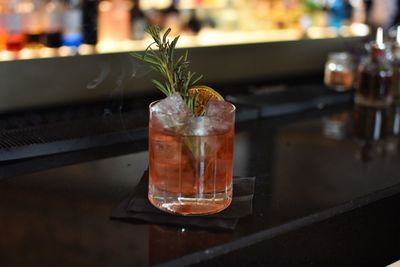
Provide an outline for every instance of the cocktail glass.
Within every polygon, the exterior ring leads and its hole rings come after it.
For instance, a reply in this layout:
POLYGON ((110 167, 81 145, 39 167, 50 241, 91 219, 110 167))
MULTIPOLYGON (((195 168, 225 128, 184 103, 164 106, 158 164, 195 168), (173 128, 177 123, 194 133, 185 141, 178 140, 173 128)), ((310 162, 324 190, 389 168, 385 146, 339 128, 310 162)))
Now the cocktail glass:
POLYGON ((166 212, 184 215, 202 215, 216 213, 228 207, 232 200, 233 147, 234 134, 235 106, 228 102, 222 101, 213 101, 205 116, 188 116, 169 126, 166 117, 172 115, 158 111, 154 108, 157 102, 150 104, 149 110, 150 114, 149 123, 149 186, 148 197, 150 202, 156 207, 166 212))

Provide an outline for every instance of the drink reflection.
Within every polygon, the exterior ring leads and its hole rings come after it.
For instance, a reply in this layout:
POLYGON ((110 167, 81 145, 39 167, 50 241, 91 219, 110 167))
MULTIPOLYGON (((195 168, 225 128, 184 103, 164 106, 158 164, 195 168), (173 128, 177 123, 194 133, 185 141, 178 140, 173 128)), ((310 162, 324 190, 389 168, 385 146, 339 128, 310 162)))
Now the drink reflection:
POLYGON ((322 130, 324 136, 330 139, 338 140, 353 139, 357 147, 356 158, 363 162, 367 162, 379 157, 387 157, 400 151, 400 144, 398 138, 400 134, 400 104, 380 108, 374 107, 370 107, 359 105, 355 105, 352 112, 345 111, 340 113, 335 114, 323 119, 323 126, 322 130))
POLYGON ((356 105, 353 112, 354 120, 354 128, 353 130, 355 139, 358 144, 357 158, 363 162, 367 162, 378 157, 385 157, 395 153, 399 150, 398 140, 400 117, 400 106, 398 105, 385 108, 377 108, 360 106, 356 105))

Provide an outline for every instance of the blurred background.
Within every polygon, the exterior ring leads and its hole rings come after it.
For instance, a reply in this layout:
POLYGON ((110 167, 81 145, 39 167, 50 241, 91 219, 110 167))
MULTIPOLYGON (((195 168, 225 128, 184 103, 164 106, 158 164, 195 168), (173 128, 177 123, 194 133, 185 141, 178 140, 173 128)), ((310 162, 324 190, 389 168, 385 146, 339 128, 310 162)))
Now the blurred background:
MULTIPOLYGON (((375 34, 376 28, 383 27, 385 40, 395 30, 400 18, 398 0, 161 0, 0 0, 0 128, 4 130, 45 123, 30 114, 26 123, 26 112, 52 113, 52 109, 66 109, 67 115, 62 112, 45 121, 51 122, 69 120, 73 117, 85 118, 92 116, 90 112, 100 115, 122 113, 130 108, 130 101, 148 103, 148 96, 163 97, 150 82, 156 77, 149 67, 131 56, 132 51, 143 51, 152 41, 145 31, 149 25, 158 25, 164 30, 172 28, 171 37, 180 35, 177 54, 182 53, 188 48, 192 69, 205 77, 199 83, 210 85, 232 100, 238 95, 252 94, 257 96, 247 101, 253 102, 260 99, 259 94, 267 95, 265 99, 277 102, 268 93, 287 91, 287 87, 295 85, 295 89, 279 97, 279 102, 294 101, 303 102, 304 91, 321 92, 326 89, 323 85, 325 64, 336 67, 334 60, 343 60, 337 56, 328 58, 332 52, 345 51, 358 61, 366 52, 365 45, 375 34), (22 117, 20 124, 13 116, 22 117), (319 85, 310 88, 310 83, 319 85)), ((333 83, 334 70, 329 70, 325 83, 333 83)), ((353 86, 353 78, 348 87, 353 86)))
POLYGON ((285 40, 295 40, 303 38, 316 38, 362 36, 369 34, 369 25, 373 28, 380 26, 388 29, 399 21, 398 0, 383 0, 379 1, 365 0, 100 0, 1 0, 0 5, 0 47, 2 60, 7 60, 97 53, 142 50, 149 42, 145 29, 150 25, 158 25, 162 28, 172 27, 172 35, 182 35, 180 46, 192 47, 229 44, 237 44, 285 40))

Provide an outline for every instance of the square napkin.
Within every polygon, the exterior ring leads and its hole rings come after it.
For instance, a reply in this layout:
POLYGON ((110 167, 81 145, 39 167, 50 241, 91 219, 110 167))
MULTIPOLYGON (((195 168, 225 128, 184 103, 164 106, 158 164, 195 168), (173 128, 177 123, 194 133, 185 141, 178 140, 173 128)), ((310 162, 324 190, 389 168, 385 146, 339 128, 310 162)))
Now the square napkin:
POLYGON ((254 192, 255 177, 233 177, 233 195, 232 202, 228 208, 221 212, 212 215, 192 216, 181 216, 164 212, 154 207, 149 201, 147 197, 148 187, 148 171, 145 171, 139 183, 136 187, 131 196, 123 201, 112 211, 111 218, 136 223, 144 223, 164 224, 188 227, 213 228, 231 230, 235 228, 239 218, 252 214, 252 204, 254 192))

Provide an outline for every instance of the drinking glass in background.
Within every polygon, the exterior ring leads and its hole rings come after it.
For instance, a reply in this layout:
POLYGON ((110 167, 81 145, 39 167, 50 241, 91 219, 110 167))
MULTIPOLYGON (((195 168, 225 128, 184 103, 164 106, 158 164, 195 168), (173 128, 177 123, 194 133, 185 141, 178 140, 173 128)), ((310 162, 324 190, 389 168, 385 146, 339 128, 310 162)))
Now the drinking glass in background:
POLYGON ((352 57, 349 53, 345 52, 336 52, 329 54, 328 59, 325 65, 324 80, 325 85, 326 85, 332 89, 341 92, 350 90, 353 88, 354 74, 354 66, 352 57))
POLYGON ((195 117, 187 110, 186 105, 181 99, 174 96, 171 98, 177 98, 178 102, 165 102, 165 100, 170 101, 171 96, 165 99, 151 104, 149 108, 150 115, 149 124, 149 188, 148 197, 150 202, 156 207, 166 212, 184 215, 200 215, 216 213, 228 207, 232 199, 233 151, 235 108, 231 103, 224 101, 210 101, 204 116, 195 117))

